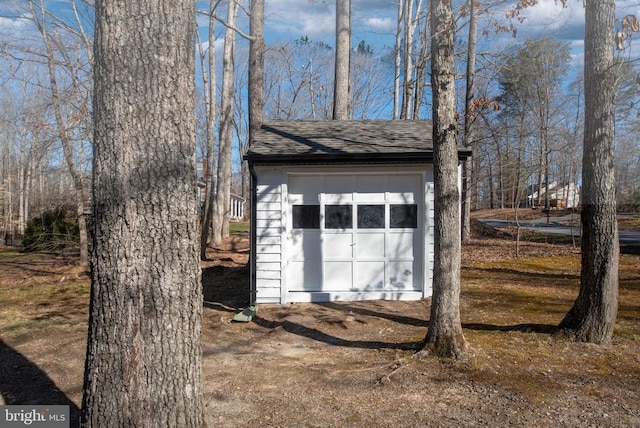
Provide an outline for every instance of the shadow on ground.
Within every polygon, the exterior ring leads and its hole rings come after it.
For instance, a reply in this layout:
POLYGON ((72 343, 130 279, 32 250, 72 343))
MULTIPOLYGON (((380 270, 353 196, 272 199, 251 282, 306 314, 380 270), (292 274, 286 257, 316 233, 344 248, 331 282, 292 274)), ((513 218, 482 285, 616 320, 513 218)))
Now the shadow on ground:
POLYGON ((202 274, 202 281, 204 304, 206 308, 229 312, 235 312, 249 305, 250 298, 249 277, 250 270, 248 265, 230 267, 219 265, 203 269, 202 274))
POLYGON ((80 410, 57 386, 47 374, 27 358, 0 340, 0 394, 3 398, 6 405, 68 405, 70 409, 70 426, 74 427, 79 425, 80 410))
POLYGON ((620 248, 620 252, 621 254, 634 255, 640 255, 640 245, 622 244, 621 244, 620 248))

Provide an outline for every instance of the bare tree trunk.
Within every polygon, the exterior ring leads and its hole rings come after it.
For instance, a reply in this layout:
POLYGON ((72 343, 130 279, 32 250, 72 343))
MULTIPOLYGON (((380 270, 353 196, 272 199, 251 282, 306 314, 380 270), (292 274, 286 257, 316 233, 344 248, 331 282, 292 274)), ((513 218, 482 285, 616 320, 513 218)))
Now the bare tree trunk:
POLYGON ((250 42, 249 63, 249 144, 252 143, 255 137, 255 132, 259 130, 263 122, 264 96, 264 55, 266 48, 264 38, 264 0, 251 0, 250 20, 251 34, 253 38, 250 42))
MULTIPOLYGON (((5 200, 5 216, 3 236, 7 241, 6 244, 14 245, 13 241, 15 237, 15 228, 13 223, 14 219, 13 210, 13 196, 11 164, 10 159, 7 169, 8 170, 3 181, 8 196, 5 200)), ((9 148, 7 147, 5 159, 9 159, 8 152, 9 154, 9 148)))
POLYGON ((613 335, 618 306, 618 281, 619 247, 616 213, 614 162, 613 154, 615 137, 614 104, 615 87, 614 56, 612 38, 615 15, 615 2, 611 0, 586 2, 585 64, 585 119, 583 157, 582 228, 582 262, 580 290, 577 300, 560 324, 559 328, 575 340, 604 344, 609 343, 613 335))
POLYGON ((234 64, 235 26, 237 7, 236 0, 228 0, 228 7, 227 27, 225 35, 225 42, 223 62, 223 78, 219 138, 220 144, 216 186, 215 204, 214 208, 212 245, 219 246, 229 235, 230 206, 232 169, 232 140, 234 113, 234 64))
MULTIPOLYGON (((248 144, 251 145, 255 138, 255 133, 262 127, 264 112, 264 55, 266 48, 264 37, 264 0, 252 0, 250 14, 250 30, 252 38, 250 42, 249 61, 249 80, 248 87, 249 109, 249 135, 248 144)), ((244 198, 248 195, 246 182, 247 172, 246 162, 242 162, 242 172, 243 184, 242 189, 244 198)), ((315 112, 315 106, 312 92, 312 107, 315 112)))
POLYGON ((493 164, 489 163, 489 175, 488 179, 489 189, 489 208, 494 210, 495 206, 495 196, 493 177, 493 170, 491 165, 493 164))
POLYGON ((414 27, 412 22, 413 16, 413 0, 406 0, 404 3, 404 63, 403 94, 400 115, 400 119, 408 119, 410 116, 409 108, 411 104, 411 95, 413 91, 413 64, 412 60, 413 34, 414 27))
POLYGON ((538 162, 538 186, 537 205, 538 207, 542 205, 542 201, 543 199, 542 195, 543 183, 545 180, 543 170, 544 159, 543 148, 542 143, 540 143, 540 150, 538 154, 539 155, 538 162))
MULTIPOLYGON (((420 120, 420 110, 422 102, 422 98, 424 91, 426 70, 429 58, 429 25, 430 21, 427 15, 424 19, 424 26, 423 30, 418 30, 421 44, 419 58, 415 68, 415 80, 413 100, 413 109, 412 120, 420 120)), ((417 17, 423 12, 419 9, 416 15, 417 17)))
POLYGON ((455 25, 452 14, 451 0, 431 0, 430 5, 431 16, 432 54, 433 121, 435 208, 434 213, 435 233, 433 292, 429 327, 423 346, 440 357, 460 358, 468 347, 463 334, 460 318, 460 268, 461 250, 459 221, 458 154, 456 139, 456 122, 454 44, 455 25))
MULTIPOLYGON (((27 157, 26 167, 24 173, 24 197, 23 201, 24 207, 23 216, 24 214, 25 227, 29 218, 30 212, 31 198, 32 176, 33 166, 32 164, 34 155, 33 154, 34 147, 32 146, 27 157)), ((36 143, 34 137, 34 141, 32 144, 36 143)), ((22 232, 24 236, 24 229, 22 232)))
MULTIPOLYGON (((475 115, 473 111, 473 103, 475 95, 475 87, 474 83, 475 77, 476 50, 477 40, 477 23, 476 0, 469 0, 469 22, 468 45, 466 75, 466 84, 464 134, 464 141, 463 143, 466 148, 471 148, 474 141, 474 127, 475 115)), ((462 211, 461 215, 462 239, 463 244, 469 242, 471 238, 471 226, 470 222, 471 206, 471 180, 473 165, 473 161, 470 156, 463 164, 462 191, 462 211)))
POLYGON ((313 60, 314 59, 310 58, 309 63, 309 78, 308 83, 309 91, 309 95, 311 111, 311 119, 316 120, 317 118, 315 98, 315 91, 313 77, 313 60))
POLYGON ((52 103, 58 135, 63 149, 64 158, 70 173, 73 180, 75 195, 76 212, 78 219, 80 243, 80 258, 79 263, 83 266, 88 266, 88 245, 87 224, 84 209, 84 201, 85 197, 82 173, 76 166, 73 153, 72 142, 67 132, 62 111, 62 103, 57 83, 56 68, 53 47, 48 34, 46 20, 47 12, 45 7, 44 0, 40 0, 40 17, 38 20, 33 1, 30 3, 31 9, 38 29, 42 36, 46 50, 46 57, 50 81, 50 87, 52 98, 52 103))
POLYGON ((494 139, 496 145, 497 163, 497 181, 498 187, 497 192, 499 192, 499 198, 500 208, 505 208, 504 202, 505 200, 504 177, 504 157, 501 150, 500 143, 499 139, 494 139))
POLYGON ((33 168, 31 165, 27 170, 26 182, 25 203, 25 219, 28 220, 31 213, 32 186, 33 182, 32 176, 33 168))
POLYGON ((401 44, 402 26, 404 14, 404 1, 411 1, 409 0, 399 0, 398 5, 396 32, 394 54, 395 63, 394 70, 394 94, 393 115, 393 119, 395 120, 399 119, 400 96, 401 52, 401 44))
MULTIPOLYGON (((204 82, 206 117, 207 152, 206 163, 206 167, 204 168, 205 194, 201 225, 200 250, 200 256, 201 260, 206 260, 206 255, 213 212, 213 203, 215 192, 215 188, 213 180, 215 164, 215 143, 214 128, 216 113, 216 106, 215 37, 215 21, 214 14, 217 3, 211 0, 210 7, 208 41, 208 59, 209 79, 204 82)), ((207 74, 203 68, 203 79, 206 79, 207 74)))
POLYGON ((335 67, 334 90, 333 120, 349 120, 349 104, 350 92, 349 88, 350 72, 351 28, 351 0, 336 0, 336 44, 335 67))
POLYGON ((84 382, 82 425, 88 427, 118 426, 155 427, 203 427, 204 419, 201 391, 201 327, 202 305, 201 275, 198 256, 198 229, 195 166, 194 46, 195 4, 192 0, 139 0, 135 2, 97 2, 96 6, 93 188, 94 242, 92 254, 92 280, 88 343, 84 382))
POLYGON ((473 174, 472 177, 472 183, 476 183, 472 187, 473 191, 473 195, 472 204, 473 209, 480 209, 480 187, 481 175, 480 177, 481 170, 481 166, 480 157, 476 154, 473 158, 474 165, 472 169, 473 174))
POLYGON ((518 137, 518 147, 517 158, 516 173, 517 187, 518 195, 516 199, 516 208, 520 205, 519 203, 523 193, 525 197, 527 197, 526 190, 523 190, 523 192, 520 191, 522 181, 525 182, 524 188, 526 189, 526 181, 526 177, 522 178, 522 165, 524 161, 525 153, 525 120, 524 111, 520 115, 520 123, 518 137))
POLYGON ((17 176, 18 182, 18 223, 17 225, 18 233, 21 239, 23 238, 27 220, 25 211, 26 188, 25 183, 26 172, 28 169, 28 164, 25 156, 26 148, 27 131, 23 129, 23 133, 20 137, 20 153, 18 161, 18 172, 17 176))

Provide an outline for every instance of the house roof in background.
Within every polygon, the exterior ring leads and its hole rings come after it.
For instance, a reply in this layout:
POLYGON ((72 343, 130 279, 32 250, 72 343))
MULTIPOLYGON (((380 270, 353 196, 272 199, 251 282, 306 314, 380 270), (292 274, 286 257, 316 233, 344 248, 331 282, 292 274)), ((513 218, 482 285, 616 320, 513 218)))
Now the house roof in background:
MULTIPOLYGON (((265 122, 257 133, 245 156, 250 163, 280 164, 343 163, 420 163, 433 161, 432 127, 430 121, 397 121, 381 120, 379 121, 273 121, 265 122)), ((471 152, 463 150, 458 152, 461 159, 466 158, 471 152)))

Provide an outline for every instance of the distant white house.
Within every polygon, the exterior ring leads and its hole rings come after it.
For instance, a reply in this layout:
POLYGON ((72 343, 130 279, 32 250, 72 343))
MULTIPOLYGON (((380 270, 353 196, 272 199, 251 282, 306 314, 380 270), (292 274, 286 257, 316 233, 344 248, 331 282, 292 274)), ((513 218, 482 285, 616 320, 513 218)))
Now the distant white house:
POLYGON ((541 205, 544 206, 545 195, 548 191, 548 199, 550 202, 551 208, 565 208, 569 209, 578 208, 580 204, 580 186, 575 183, 564 184, 554 181, 549 184, 548 189, 544 185, 539 189, 530 186, 528 197, 527 195, 527 207, 538 207, 538 200, 542 200, 541 205))
MULTIPOLYGON (((230 220, 244 220, 246 214, 247 200, 241 196, 231 193, 230 210, 230 220)), ((204 190, 206 187, 203 174, 203 164, 198 161, 196 170, 197 178, 197 188, 198 200, 201 207, 204 202, 204 190)))

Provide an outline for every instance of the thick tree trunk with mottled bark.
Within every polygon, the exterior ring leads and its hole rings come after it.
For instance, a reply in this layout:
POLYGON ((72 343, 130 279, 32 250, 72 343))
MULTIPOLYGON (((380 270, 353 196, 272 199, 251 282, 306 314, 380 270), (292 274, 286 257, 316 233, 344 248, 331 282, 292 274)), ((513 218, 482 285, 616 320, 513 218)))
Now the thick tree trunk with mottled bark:
POLYGON ((351 35, 351 0, 336 0, 336 43, 335 66, 334 91, 333 120, 349 120, 349 94, 351 35))
POLYGON ((605 344, 611 340, 617 315, 618 301, 618 280, 619 244, 616 217, 616 207, 614 165, 615 132, 614 111, 615 81, 613 42, 612 38, 615 15, 615 2, 611 0, 586 2, 585 65, 585 119, 583 156, 582 223, 582 264, 579 296, 571 309, 560 324, 560 328, 564 333, 577 340, 605 344))
POLYGON ((83 427, 200 427, 204 425, 201 391, 201 330, 202 298, 198 249, 198 228, 195 165, 194 50, 195 7, 194 0, 144 0, 120 2, 105 0, 96 2, 93 195, 94 236, 90 314, 82 416, 83 427))
POLYGON ((454 47, 455 24, 452 15, 451 0, 435 0, 430 3, 431 19, 432 57, 433 123, 435 207, 434 214, 435 232, 433 292, 429 327, 423 346, 436 355, 449 358, 460 358, 468 347, 461 326, 459 307, 460 287, 460 264, 461 256, 458 175, 458 153, 456 141, 456 122, 454 47))

